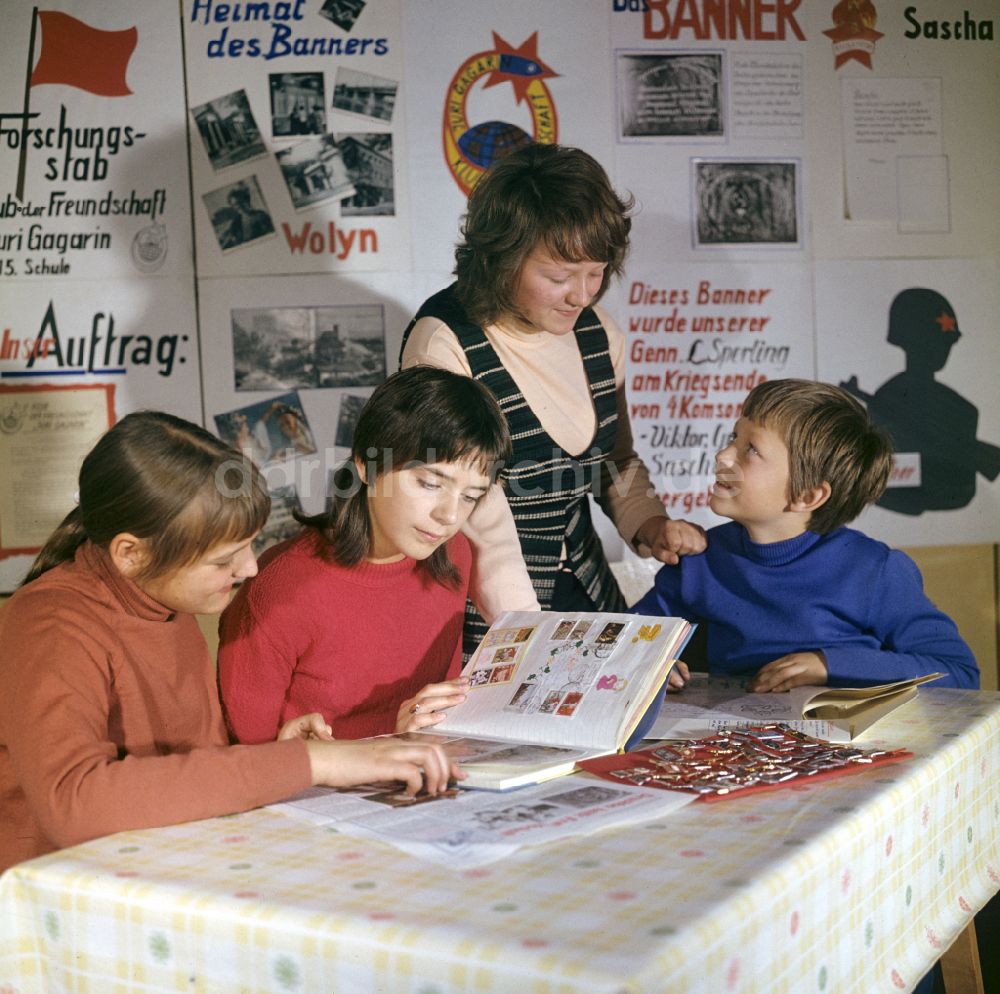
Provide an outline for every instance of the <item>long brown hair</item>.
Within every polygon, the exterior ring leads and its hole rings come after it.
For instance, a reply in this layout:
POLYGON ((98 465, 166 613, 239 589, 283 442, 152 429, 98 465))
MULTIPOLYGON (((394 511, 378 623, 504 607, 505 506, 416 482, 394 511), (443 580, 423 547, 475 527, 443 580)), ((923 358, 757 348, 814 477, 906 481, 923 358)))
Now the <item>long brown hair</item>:
POLYGON ((197 425, 163 412, 143 411, 127 415, 104 435, 84 459, 79 476, 79 503, 53 532, 37 557, 23 582, 27 584, 58 564, 72 559, 78 547, 88 540, 105 548, 117 534, 127 533, 148 541, 148 555, 138 578, 152 579, 193 561, 217 543, 246 539, 264 526, 271 504, 262 476, 252 462, 197 425))
MULTIPOLYGON (((375 390, 362 410, 353 436, 351 458, 334 472, 327 512, 311 516, 294 514, 300 522, 317 530, 324 540, 322 553, 342 566, 353 567, 370 555, 371 527, 366 491, 380 475, 420 463, 475 461, 492 481, 511 455, 511 444, 506 420, 493 394, 485 386, 466 376, 430 366, 417 366, 394 374, 375 390), (365 469, 365 483, 357 470, 359 462, 365 469)), ((428 571, 435 581, 454 588, 460 577, 442 545, 417 566, 428 571)))
POLYGON ((524 260, 539 246, 552 256, 569 262, 593 261, 607 265, 595 302, 603 296, 612 278, 621 274, 629 246, 633 198, 618 196, 601 164, 579 148, 536 143, 506 155, 491 166, 472 190, 462 228, 463 239, 456 249, 457 296, 471 320, 484 327, 505 315, 521 318, 515 300, 524 260))

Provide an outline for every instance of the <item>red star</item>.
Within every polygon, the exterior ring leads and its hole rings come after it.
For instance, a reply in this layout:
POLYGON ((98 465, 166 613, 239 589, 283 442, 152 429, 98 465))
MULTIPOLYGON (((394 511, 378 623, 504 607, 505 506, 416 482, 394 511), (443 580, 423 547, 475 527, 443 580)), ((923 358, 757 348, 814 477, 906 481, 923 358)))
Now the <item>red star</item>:
POLYGON ((555 77, 560 75, 539 60, 537 52, 538 32, 533 33, 519 48, 515 48, 501 38, 497 32, 493 31, 494 50, 502 56, 510 56, 517 71, 509 71, 501 69, 492 70, 483 85, 483 89, 509 81, 514 88, 517 104, 527 99, 527 88, 535 80, 555 77))
POLYGON ((856 30, 851 28, 849 24, 843 23, 821 32, 832 40, 835 47, 835 68, 839 68, 843 64, 852 59, 856 60, 870 69, 872 68, 871 56, 875 43, 885 35, 871 28, 862 27, 856 30), (850 42, 857 42, 856 46, 850 46, 850 42))
POLYGON ((942 312, 935 320, 940 326, 942 333, 954 332, 956 329, 956 322, 954 317, 946 312, 942 312))

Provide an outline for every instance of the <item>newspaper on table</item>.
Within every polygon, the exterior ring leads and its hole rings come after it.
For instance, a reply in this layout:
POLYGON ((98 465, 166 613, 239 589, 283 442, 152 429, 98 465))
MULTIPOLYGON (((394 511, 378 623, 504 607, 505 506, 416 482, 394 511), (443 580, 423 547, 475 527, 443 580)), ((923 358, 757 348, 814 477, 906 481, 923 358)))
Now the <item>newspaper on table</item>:
POLYGON ((345 835, 379 840, 420 858, 462 869, 501 860, 523 847, 666 816, 695 799, 691 794, 608 784, 595 778, 576 775, 523 788, 512 794, 454 789, 443 795, 408 798, 397 784, 368 785, 347 791, 315 787, 271 808, 312 824, 328 826, 345 835))

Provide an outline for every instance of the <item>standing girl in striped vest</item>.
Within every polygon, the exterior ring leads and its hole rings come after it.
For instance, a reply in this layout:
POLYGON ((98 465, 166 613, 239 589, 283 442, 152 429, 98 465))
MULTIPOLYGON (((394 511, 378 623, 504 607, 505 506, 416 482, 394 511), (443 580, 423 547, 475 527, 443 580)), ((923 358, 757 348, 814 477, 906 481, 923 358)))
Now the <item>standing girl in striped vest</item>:
MULTIPOLYGON (((591 519, 588 494, 592 494, 628 544, 639 553, 668 563, 706 548, 703 529, 687 522, 668 519, 633 445, 626 405, 624 335, 604 310, 596 306, 614 276, 621 274, 629 240, 631 202, 618 198, 601 166, 584 151, 560 146, 534 144, 501 158, 472 190, 456 256, 456 283, 425 301, 403 336, 402 367, 429 363, 472 376, 492 390, 507 418, 513 441, 513 462, 503 474, 506 493, 494 486, 463 529, 476 549, 472 599, 493 616, 504 610, 623 610, 625 606, 591 519)), ((470 602, 467 608, 465 652, 471 652, 486 628, 470 602)))

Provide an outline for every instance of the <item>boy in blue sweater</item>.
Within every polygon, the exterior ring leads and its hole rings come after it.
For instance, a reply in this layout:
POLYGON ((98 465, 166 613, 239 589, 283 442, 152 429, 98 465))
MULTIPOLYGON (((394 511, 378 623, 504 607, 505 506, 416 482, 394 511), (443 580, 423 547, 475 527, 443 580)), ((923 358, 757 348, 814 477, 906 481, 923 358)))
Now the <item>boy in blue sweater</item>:
POLYGON ((891 443, 856 400, 838 387, 805 380, 767 380, 750 391, 729 444, 718 453, 710 507, 731 521, 709 530, 707 551, 660 569, 653 588, 631 609, 636 613, 681 616, 705 625, 711 673, 752 678, 747 689, 758 692, 784 691, 800 685, 871 685, 943 671, 935 686, 978 688, 979 673, 975 658, 952 622, 924 595, 920 571, 908 556, 845 526, 883 493, 890 479, 891 443))

